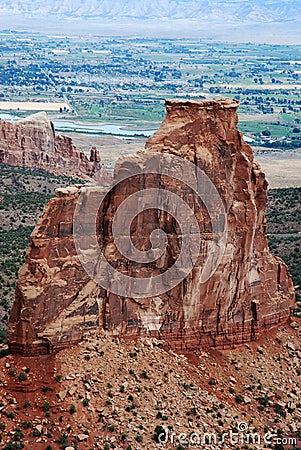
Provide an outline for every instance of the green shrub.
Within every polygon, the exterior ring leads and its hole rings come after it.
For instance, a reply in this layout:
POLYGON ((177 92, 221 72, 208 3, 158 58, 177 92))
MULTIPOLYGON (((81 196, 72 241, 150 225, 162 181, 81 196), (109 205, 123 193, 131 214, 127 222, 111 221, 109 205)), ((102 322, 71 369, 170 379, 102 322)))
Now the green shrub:
POLYGON ((63 433, 60 437, 59 439, 59 443, 63 445, 64 445, 68 443, 68 435, 67 433, 63 433))
POLYGON ((76 412, 76 408, 74 404, 71 405, 69 410, 70 414, 74 414, 76 412))
POLYGON ((26 381, 28 379, 27 375, 23 372, 21 371, 18 376, 18 380, 21 382, 26 381))
POLYGON ((144 369, 140 374, 140 378, 147 379, 149 379, 149 377, 146 371, 144 369))
POLYGON ((44 402, 43 409, 43 410, 45 413, 49 411, 50 410, 50 406, 48 402, 44 402))
MULTIPOLYGON (((159 437, 163 434, 165 438, 166 434, 166 430, 161 426, 159 425, 155 427, 154 435, 153 436, 153 440, 156 442, 160 443, 159 437)), ((162 440, 164 440, 163 438, 162 440)))
POLYGON ((260 404, 260 405, 265 406, 267 406, 269 401, 269 398, 266 396, 262 397, 259 397, 258 400, 260 404))
POLYGON ((34 429, 33 431, 33 435, 34 437, 38 437, 41 436, 41 432, 37 429, 34 429))
POLYGON ((235 401, 240 404, 244 402, 243 396, 241 394, 238 394, 237 396, 236 394, 235 401))

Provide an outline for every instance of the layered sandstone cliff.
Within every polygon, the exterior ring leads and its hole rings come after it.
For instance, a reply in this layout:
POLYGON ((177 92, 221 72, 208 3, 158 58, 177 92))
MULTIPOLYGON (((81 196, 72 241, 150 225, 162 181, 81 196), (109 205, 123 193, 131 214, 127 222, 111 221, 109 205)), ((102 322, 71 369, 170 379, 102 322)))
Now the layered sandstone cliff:
POLYGON ((55 134, 54 128, 52 123, 48 118, 46 113, 41 112, 20 120, 14 123, 9 123, 4 121, 0 121, 0 163, 46 170, 57 175, 64 175, 88 179, 93 176, 95 172, 99 170, 101 165, 100 156, 98 152, 95 148, 91 149, 90 159, 74 145, 71 138, 55 134))
MULTIPOLYGON (((218 101, 166 101, 167 115, 160 128, 147 142, 145 150, 119 159, 115 171, 116 187, 106 191, 96 186, 75 186, 58 190, 55 197, 49 202, 43 215, 33 232, 25 263, 19 274, 14 305, 9 320, 8 339, 12 350, 25 353, 46 352, 80 340, 85 330, 99 327, 114 335, 126 337, 147 335, 163 338, 175 349, 194 349, 200 347, 214 347, 223 348, 256 339, 269 328, 287 320, 294 306, 294 289, 290 275, 284 262, 270 253, 265 232, 265 208, 267 200, 267 183, 259 165, 254 161, 251 147, 245 143, 237 128, 237 101, 223 99, 218 101), (226 240, 215 270, 204 278, 204 263, 220 245, 216 239, 207 207, 213 199, 213 194, 203 201, 195 193, 173 177, 174 166, 170 166, 170 176, 154 174, 149 168, 150 158, 161 155, 174 155, 200 169, 210 178, 221 198, 226 218, 226 240), (197 219, 201 236, 200 242, 195 242, 190 249, 191 255, 199 247, 196 264, 177 285, 164 273, 176 262, 186 236, 172 215, 173 199, 165 209, 151 207, 135 217, 137 204, 134 195, 141 190, 156 188, 177 195, 189 206, 197 219), (164 231, 167 241, 166 251, 150 264, 133 260, 130 249, 126 257, 121 254, 112 235, 117 208, 130 198, 122 217, 125 223, 130 217, 132 244, 143 253, 152 250, 150 236, 153 231, 159 229, 164 231), (163 273, 164 293, 153 293, 150 283, 142 281, 143 295, 139 295, 135 281, 130 295, 125 286, 122 295, 123 276, 152 280, 163 273), (93 225, 87 230, 97 230, 98 243, 114 272, 108 271, 101 259, 91 269, 95 276, 90 277, 82 264, 87 268, 96 255, 91 236, 85 233, 87 223, 93 225), (80 259, 75 247, 74 231, 84 236, 80 259), (83 210, 82 222, 74 227, 73 218, 75 209, 83 210), (134 177, 127 179, 127 174, 135 173, 134 177), (100 197, 107 194, 100 206, 100 197)), ((193 169, 187 176, 194 180, 195 174, 193 169)))

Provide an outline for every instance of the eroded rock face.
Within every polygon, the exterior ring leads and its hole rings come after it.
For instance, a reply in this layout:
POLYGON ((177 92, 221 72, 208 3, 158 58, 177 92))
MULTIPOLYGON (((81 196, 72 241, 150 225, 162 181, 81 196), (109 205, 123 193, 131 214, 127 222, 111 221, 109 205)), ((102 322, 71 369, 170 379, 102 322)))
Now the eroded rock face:
POLYGON ((12 165, 28 167, 36 169, 43 169, 57 175, 64 175, 77 177, 88 179, 101 168, 99 152, 94 147, 91 151, 90 159, 74 145, 71 138, 55 134, 54 128, 44 111, 30 116, 14 123, 9 123, 4 121, 0 121, 0 162, 12 165))
MULTIPOLYGON (((99 190, 96 186, 72 187, 57 191, 56 197, 50 201, 32 236, 25 264, 20 271, 15 301, 10 317, 8 334, 11 350, 25 353, 46 352, 80 340, 86 329, 99 327, 114 335, 126 337, 139 336, 151 336, 163 338, 175 349, 195 349, 201 347, 224 348, 256 339, 269 328, 287 320, 294 306, 294 290, 290 274, 284 262, 270 253, 265 232, 265 219, 264 212, 267 200, 267 182, 259 165, 254 161, 251 147, 244 142, 237 128, 237 102, 232 100, 206 101, 166 101, 167 115, 160 128, 148 141, 145 150, 120 159, 116 165, 115 176, 117 180, 133 168, 145 168, 150 154, 173 154, 190 161, 206 173, 213 182, 224 204, 228 231, 225 250, 216 271, 205 282, 201 282, 203 264, 213 240, 210 220, 202 202, 192 197, 190 191, 166 176, 158 177, 151 175, 120 182, 114 189, 109 190, 97 216, 98 240, 106 258, 118 271, 109 279, 112 287, 120 281, 118 270, 132 277, 138 276, 148 277, 163 273, 175 262, 180 250, 180 230, 170 214, 160 210, 149 209, 132 222, 132 242, 141 251, 149 250, 149 234, 156 229, 163 229, 168 237, 168 246, 165 254, 152 264, 132 263, 118 252, 112 238, 112 224, 116 210, 129 196, 142 189, 155 187, 174 192, 189 203, 197 218, 202 235, 201 250, 195 267, 181 283, 160 295, 154 296, 151 291, 146 298, 121 296, 101 287, 86 274, 75 251, 72 223, 75 207, 80 197, 81 204, 88 202, 98 208, 99 190)), ((135 213, 135 203, 125 211, 125 216, 135 213)), ((91 251, 87 237, 86 256, 91 251)), ((89 215, 90 207, 85 221, 94 221, 89 215)))

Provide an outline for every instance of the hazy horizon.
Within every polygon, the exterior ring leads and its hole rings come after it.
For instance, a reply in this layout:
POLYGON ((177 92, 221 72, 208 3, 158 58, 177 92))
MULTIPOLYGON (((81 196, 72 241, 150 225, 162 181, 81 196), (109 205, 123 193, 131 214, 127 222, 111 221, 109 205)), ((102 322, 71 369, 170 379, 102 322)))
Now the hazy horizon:
POLYGON ((131 36, 155 38, 194 38, 207 39, 231 42, 246 42, 280 44, 301 44, 300 34, 301 24, 301 3, 297 0, 287 0, 283 1, 271 0, 247 0, 243 1, 229 0, 202 0, 198 2, 194 0, 158 0, 155 4, 149 1, 139 0, 116 0, 113 4, 105 0, 75 0, 71 3, 67 0, 44 0, 14 0, 8 1, 4 0, 0 6, 0 29, 7 30, 40 32, 48 35, 55 34, 85 35, 90 34, 106 36, 131 36))

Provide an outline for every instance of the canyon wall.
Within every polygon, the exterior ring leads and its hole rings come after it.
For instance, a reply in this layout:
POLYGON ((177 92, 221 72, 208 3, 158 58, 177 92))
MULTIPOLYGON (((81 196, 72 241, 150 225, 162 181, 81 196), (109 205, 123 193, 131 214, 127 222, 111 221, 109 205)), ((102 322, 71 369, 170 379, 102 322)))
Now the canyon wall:
POLYGON ((82 178, 87 180, 94 175, 94 173, 100 169, 101 165, 100 155, 96 149, 92 148, 89 158, 74 145, 70 137, 55 134, 53 123, 48 118, 46 112, 41 112, 30 116, 13 123, 0 121, 0 163, 4 163, 16 166, 27 167, 35 169, 42 169, 57 175, 63 175, 82 178))
POLYGON ((106 329, 109 334, 125 338, 141 336, 154 336, 165 340, 174 349, 191 350, 203 347, 226 348, 256 339, 270 328, 287 321, 294 307, 294 290, 291 277, 284 262, 270 253, 266 235, 265 207, 267 202, 267 182, 261 168, 254 160, 251 147, 245 143, 237 127, 237 101, 223 99, 202 101, 166 100, 167 114, 159 130, 147 141, 145 150, 120 158, 115 167, 115 187, 105 190, 97 185, 75 186, 58 190, 55 197, 48 204, 32 235, 25 263, 20 271, 16 289, 16 296, 9 320, 8 339, 11 350, 26 354, 47 353, 79 341, 87 329, 106 329), (143 282, 144 295, 129 295, 127 289, 122 295, 122 275, 151 279, 166 272, 174 263, 186 238, 170 211, 150 207, 137 217, 135 200, 130 201, 124 213, 124 223, 132 217, 131 236, 133 245, 142 252, 151 249, 150 236, 155 229, 163 230, 168 241, 165 253, 148 265, 122 255, 114 242, 113 232, 115 215, 119 206, 139 191, 156 188, 179 196, 192 210, 198 223, 202 239, 194 244, 200 248, 194 268, 177 284, 168 289, 169 279, 165 280, 166 290, 156 294, 143 282), (217 248, 212 225, 205 203, 189 188, 173 178, 174 167, 170 167, 170 176, 154 174, 148 170, 149 159, 156 155, 175 156, 190 163, 205 173, 213 183, 222 201, 226 219, 226 241, 217 266, 207 278, 203 277, 204 262, 210 255, 211 248, 217 248), (93 252, 88 235, 80 259, 76 250, 73 217, 77 208, 85 210, 85 204, 89 205, 83 221, 94 224, 99 246, 114 271, 109 277, 101 261, 98 266, 100 277, 107 278, 105 285, 95 277, 90 277, 82 264, 93 252), (124 175, 143 171, 145 175, 128 178, 124 175))

